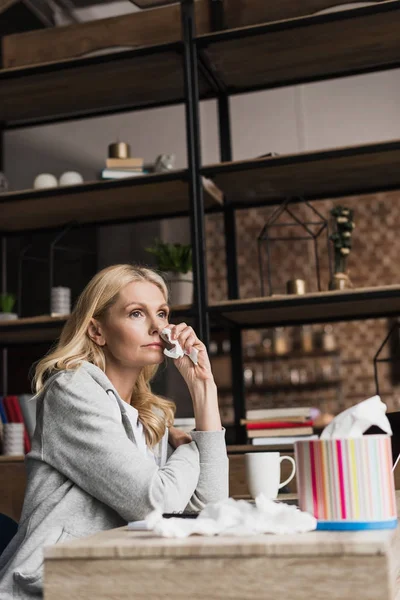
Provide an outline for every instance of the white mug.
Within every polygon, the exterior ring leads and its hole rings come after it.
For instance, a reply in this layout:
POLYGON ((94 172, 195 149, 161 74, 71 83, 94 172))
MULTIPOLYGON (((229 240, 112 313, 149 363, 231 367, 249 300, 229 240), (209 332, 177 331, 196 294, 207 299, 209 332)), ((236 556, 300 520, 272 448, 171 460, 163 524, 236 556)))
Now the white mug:
POLYGON ((294 459, 288 456, 280 456, 280 452, 254 452, 245 454, 246 473, 249 490, 252 498, 256 498, 260 493, 270 499, 276 499, 279 490, 293 479, 296 471, 296 467, 294 459), (281 471, 281 462, 288 459, 292 464, 292 473, 284 482, 280 483, 281 471))

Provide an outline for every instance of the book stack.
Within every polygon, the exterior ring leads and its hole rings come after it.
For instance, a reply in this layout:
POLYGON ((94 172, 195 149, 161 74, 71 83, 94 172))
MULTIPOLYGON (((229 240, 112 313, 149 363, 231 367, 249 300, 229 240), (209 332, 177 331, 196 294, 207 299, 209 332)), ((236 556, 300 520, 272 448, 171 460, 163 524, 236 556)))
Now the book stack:
POLYGON ((313 422, 311 418, 311 408, 307 407, 297 407, 295 408, 284 408, 272 409, 250 410, 246 412, 246 419, 242 420, 241 424, 246 426, 247 436, 248 440, 254 445, 260 445, 283 446, 292 445, 295 441, 300 440, 316 438, 313 434, 313 422))
POLYGON ((31 440, 33 436, 36 424, 36 401, 32 395, 26 394, 18 396, 6 396, 0 399, 0 421, 2 424, 15 423, 20 423, 24 425, 24 431, 23 435, 24 439, 24 449, 25 453, 29 452, 31 448, 31 440))
POLYGON ((130 157, 128 158, 106 158, 106 168, 101 172, 102 179, 122 179, 130 177, 139 176, 145 174, 143 158, 138 158, 130 157))

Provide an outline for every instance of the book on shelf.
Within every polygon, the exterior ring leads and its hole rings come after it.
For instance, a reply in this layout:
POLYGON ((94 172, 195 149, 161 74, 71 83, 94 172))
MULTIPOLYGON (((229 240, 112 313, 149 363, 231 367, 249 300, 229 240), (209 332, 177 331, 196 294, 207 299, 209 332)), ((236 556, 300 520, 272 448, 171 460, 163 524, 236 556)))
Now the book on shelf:
POLYGON ((311 407, 293 407, 289 408, 263 409, 248 410, 246 413, 246 420, 258 420, 278 418, 281 420, 288 420, 292 418, 302 418, 310 419, 311 413, 311 407))
POLYGON ((8 423, 8 419, 7 418, 3 400, 4 399, 0 397, 0 421, 4 424, 8 423))
POLYGON ((143 169, 144 162, 143 158, 106 158, 106 168, 111 169, 143 169))
POLYGON ((291 421, 265 421, 249 421, 241 422, 241 424, 245 424, 247 430, 272 429, 280 429, 294 428, 313 427, 313 420, 291 421))
POLYGON ((259 419, 241 419, 240 421, 241 425, 244 425, 258 423, 278 423, 285 422, 296 423, 300 423, 300 424, 311 420, 305 416, 293 417, 286 417, 278 416, 278 417, 259 419))
POLYGON ((247 431, 247 437, 250 439, 261 437, 272 437, 276 438, 281 436, 285 436, 285 437, 293 435, 295 436, 312 435, 313 431, 312 427, 305 427, 303 428, 297 428, 275 429, 265 429, 253 430, 247 431))
POLYGON ((142 176, 148 173, 142 170, 124 169, 111 169, 107 168, 102 170, 101 175, 102 179, 121 179, 138 176, 142 176))
POLYGON ((251 441, 252 445, 257 446, 261 445, 270 446, 286 446, 293 445, 296 441, 300 441, 318 439, 318 435, 311 435, 307 436, 298 436, 272 437, 265 437, 253 438, 251 441))

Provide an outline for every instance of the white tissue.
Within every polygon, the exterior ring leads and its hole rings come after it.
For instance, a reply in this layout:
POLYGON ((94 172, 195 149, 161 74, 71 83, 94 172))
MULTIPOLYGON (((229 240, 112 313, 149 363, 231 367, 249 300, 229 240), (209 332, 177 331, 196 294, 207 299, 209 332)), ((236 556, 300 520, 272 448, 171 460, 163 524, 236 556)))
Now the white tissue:
POLYGON ((377 426, 389 435, 392 435, 391 427, 385 413, 387 409, 386 404, 381 401, 380 397, 376 395, 344 411, 336 416, 324 429, 319 439, 355 438, 361 437, 366 430, 373 425, 377 426))
POLYGON ((168 349, 164 349, 164 354, 169 357, 175 359, 183 357, 186 353, 192 361, 196 365, 198 361, 198 349, 192 348, 189 354, 183 350, 181 346, 177 340, 171 340, 171 331, 169 328, 165 328, 161 331, 160 336, 164 341, 168 343, 175 347, 168 349))
POLYGON ((163 518, 161 512, 153 511, 146 520, 147 528, 157 535, 170 538, 183 538, 194 534, 210 536, 217 535, 240 536, 254 535, 264 533, 287 534, 307 532, 316 529, 317 521, 311 514, 301 511, 295 506, 271 500, 260 494, 256 499, 255 505, 243 500, 236 501, 232 498, 212 504, 206 506, 196 519, 174 518, 163 518))

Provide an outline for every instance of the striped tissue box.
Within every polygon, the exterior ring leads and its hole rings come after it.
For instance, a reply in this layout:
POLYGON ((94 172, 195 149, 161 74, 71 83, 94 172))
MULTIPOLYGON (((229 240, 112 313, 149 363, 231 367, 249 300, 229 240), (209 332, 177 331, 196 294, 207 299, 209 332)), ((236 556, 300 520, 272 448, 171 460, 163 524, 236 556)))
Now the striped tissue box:
POLYGON ((314 515, 318 521, 318 529, 328 529, 345 530, 394 528, 397 524, 397 518, 390 437, 386 435, 372 435, 351 439, 336 439, 301 441, 295 442, 295 448, 299 505, 301 509, 314 515))

